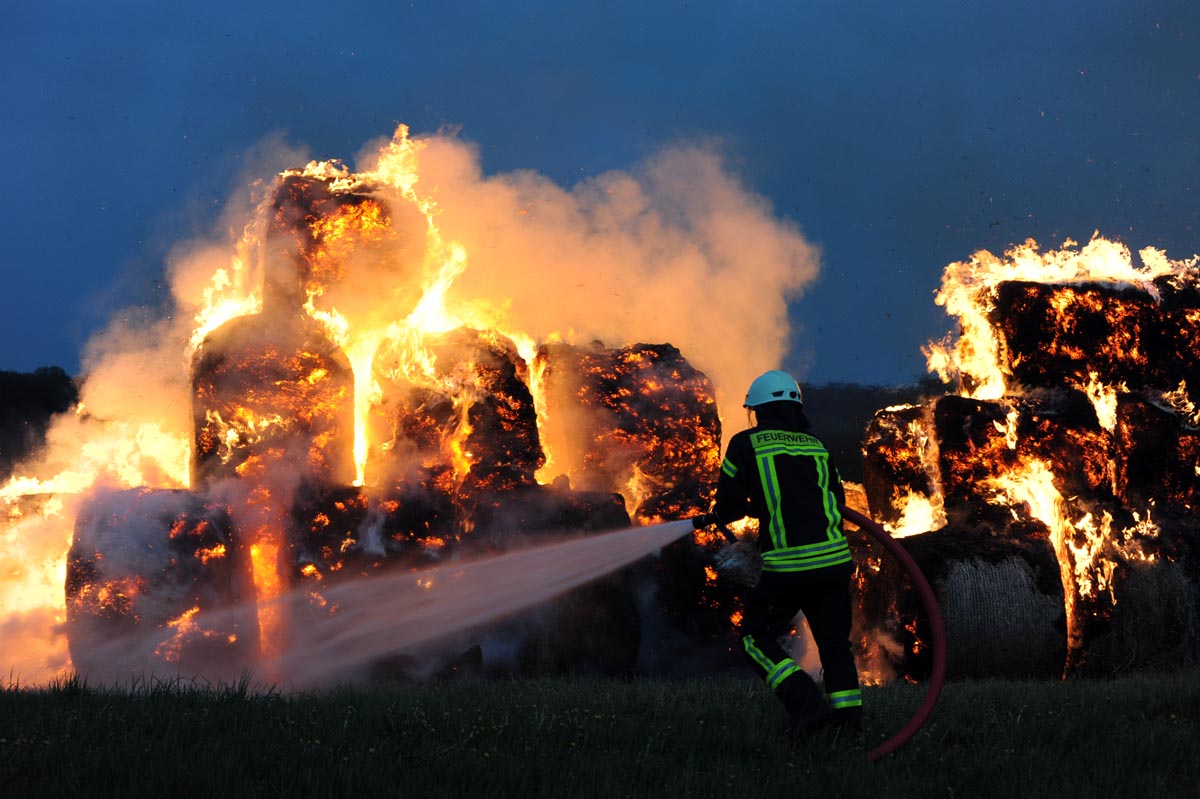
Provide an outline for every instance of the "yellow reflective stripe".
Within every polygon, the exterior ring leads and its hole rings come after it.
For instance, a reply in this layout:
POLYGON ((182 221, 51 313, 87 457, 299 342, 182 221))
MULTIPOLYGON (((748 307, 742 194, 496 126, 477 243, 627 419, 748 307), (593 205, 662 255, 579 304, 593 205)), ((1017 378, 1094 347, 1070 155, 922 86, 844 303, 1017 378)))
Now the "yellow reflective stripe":
POLYGON ((754 448, 757 454, 775 455, 778 454, 801 455, 813 455, 828 454, 827 449, 819 445, 773 445, 769 447, 754 448))
POLYGON ((848 552, 841 555, 821 560, 803 563, 770 563, 764 562, 763 568, 764 572, 779 573, 788 573, 815 570, 852 562, 852 555, 848 552))
POLYGON ((822 555, 849 549, 848 539, 840 538, 834 541, 819 542, 812 544, 807 544, 775 550, 769 553, 765 553, 764 557, 770 556, 776 559, 800 559, 822 555))
POLYGON ((736 476, 738 470, 737 467, 730 459, 726 458, 723 463, 721 469, 722 473, 732 478, 736 476))
POLYGON ((766 681, 770 688, 775 689, 786 679, 799 670, 799 665, 789 658, 779 663, 773 671, 766 676, 766 681))
POLYGON ((769 672, 776 666, 755 644, 753 636, 748 635, 743 638, 743 647, 746 652, 764 671, 769 672))
POLYGON ((762 554, 764 571, 783 572, 805 571, 850 562, 852 558, 848 542, 844 537, 837 540, 765 552, 762 554))
POLYGON ((780 509, 782 498, 774 463, 774 455, 810 456, 815 463, 819 486, 822 492, 822 503, 827 524, 825 529, 827 540, 834 541, 843 538, 840 528, 842 519, 836 498, 830 489, 831 479, 828 450, 815 439, 804 434, 775 431, 766 431, 752 436, 751 440, 758 463, 764 496, 767 501, 770 521, 769 531, 774 549, 786 546, 787 539, 780 509))
POLYGON ((827 525, 826 531, 828 539, 832 541, 843 537, 840 530, 841 516, 836 499, 830 489, 830 477, 828 459, 828 452, 822 457, 816 457, 819 480, 823 494, 823 502, 827 525))
POLYGON ((786 545, 786 531, 784 527, 780 507, 782 499, 774 462, 770 457, 759 457, 759 470, 764 496, 767 502, 769 521, 768 528, 773 548, 779 548, 786 545))
POLYGON ((862 696, 860 688, 842 691, 834 692, 828 694, 829 699, 833 707, 837 709, 860 706, 862 705, 862 696))
POLYGON ((773 662, 756 646, 752 635, 743 637, 743 646, 748 655, 765 671, 764 680, 772 689, 776 689, 782 682, 800 669, 799 665, 791 658, 787 658, 777 663, 773 662))

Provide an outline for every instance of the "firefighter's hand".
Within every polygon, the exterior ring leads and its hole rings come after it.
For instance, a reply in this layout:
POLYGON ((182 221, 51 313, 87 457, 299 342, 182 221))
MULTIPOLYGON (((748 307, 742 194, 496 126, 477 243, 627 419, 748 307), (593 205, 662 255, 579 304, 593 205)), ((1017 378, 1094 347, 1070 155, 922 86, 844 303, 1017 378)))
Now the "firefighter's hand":
POLYGON ((693 529, 697 530, 708 526, 717 525, 719 521, 715 513, 710 513, 691 518, 693 529))

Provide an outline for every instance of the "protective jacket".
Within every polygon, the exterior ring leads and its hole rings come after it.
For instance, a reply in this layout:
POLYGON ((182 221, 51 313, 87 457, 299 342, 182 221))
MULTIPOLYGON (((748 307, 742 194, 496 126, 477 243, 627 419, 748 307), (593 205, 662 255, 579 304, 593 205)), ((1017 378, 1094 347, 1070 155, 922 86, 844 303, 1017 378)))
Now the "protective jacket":
POLYGON ((862 700, 850 639, 852 615, 849 585, 854 563, 843 530, 839 506, 846 500, 839 473, 823 443, 811 433, 803 412, 785 402, 756 406, 757 427, 733 435, 719 474, 715 514, 725 524, 751 515, 759 520, 758 544, 763 560, 763 577, 745 598, 741 638, 750 662, 791 714, 795 728, 806 733, 824 723, 831 712, 836 723, 861 728, 862 700), (804 613, 818 649, 824 675, 824 694, 779 642, 799 610, 804 613))
POLYGON ((846 499, 839 474, 824 444, 810 433, 786 429, 761 418, 759 426, 735 434, 730 441, 718 481, 716 515, 725 524, 750 515, 759 520, 758 545, 763 558, 763 572, 792 573, 798 578, 807 573, 815 579, 828 579, 831 569, 848 572, 852 569, 852 557, 843 530, 839 507, 846 499))

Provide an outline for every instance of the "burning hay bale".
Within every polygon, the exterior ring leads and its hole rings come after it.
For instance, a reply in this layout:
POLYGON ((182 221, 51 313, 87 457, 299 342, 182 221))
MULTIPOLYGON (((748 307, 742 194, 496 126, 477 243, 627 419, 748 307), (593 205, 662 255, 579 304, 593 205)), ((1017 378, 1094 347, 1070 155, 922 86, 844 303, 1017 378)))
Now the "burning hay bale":
POLYGON ((1082 389, 1095 381, 1111 386, 1123 384, 1129 389, 1155 386, 1173 388, 1184 382, 1200 388, 1200 367, 1195 354, 1200 351, 1200 296, 1194 286, 1182 286, 1161 278, 1147 288, 1099 283, 1068 285, 1006 280, 998 285, 991 320, 1003 342, 1001 368, 1017 382, 1028 387, 1057 387, 1067 384, 1082 389))
MULTIPOLYGON (((565 476, 571 485, 588 490, 621 494, 635 523, 647 524, 697 515, 710 509, 720 462, 720 425, 711 382, 673 346, 640 344, 614 349, 595 341, 587 348, 558 343, 541 347, 533 368, 540 376, 546 404, 544 436, 552 460, 547 469, 565 476)), ((644 620, 653 629, 683 636, 679 648, 690 651, 672 660, 658 642, 642 642, 659 650, 647 653, 643 665, 645 669, 675 672, 683 662, 724 662, 734 640, 731 620, 739 606, 735 588, 717 579, 709 560, 720 546, 720 539, 699 536, 664 547, 649 574, 643 574, 640 607, 644 620)))
MULTIPOLYGON (((928 408, 917 406, 905 406, 882 410, 876 413, 867 430, 864 441, 864 460, 863 489, 867 505, 863 512, 875 513, 875 518, 887 524, 900 523, 902 513, 920 503, 932 513, 934 500, 940 498, 935 477, 924 465, 932 457, 927 450, 931 440, 924 432, 931 426, 926 417, 928 408)), ((935 520, 931 516, 926 521, 925 529, 932 529, 935 520)))
POLYGON ((286 464, 299 475, 297 482, 348 485, 354 480, 353 437, 353 375, 345 355, 311 323, 293 315, 280 320, 257 315, 234 319, 210 335, 194 358, 193 377, 195 439, 193 453, 194 481, 201 489, 225 478, 259 478, 262 472, 286 464))
POLYGON ((511 340, 499 333, 461 328, 444 334, 425 336, 415 343, 391 341, 376 354, 373 370, 380 398, 372 404, 372 440, 378 444, 369 463, 370 481, 404 491, 400 483, 414 472, 433 476, 432 482, 448 494, 498 492, 535 484, 535 473, 544 462, 533 398, 530 392, 528 367, 511 340))
POLYGON ((323 313, 336 308, 359 321, 386 306, 388 320, 403 319, 418 305, 422 295, 422 261, 425 242, 424 215, 409 203, 399 202, 382 186, 328 163, 323 171, 292 170, 282 174, 268 210, 266 238, 269 243, 263 280, 264 306, 296 309, 309 305, 323 313), (364 288, 387 286, 386 298, 372 297, 366 308, 360 295, 364 288))
POLYGON ((864 483, 872 511, 888 522, 897 522, 914 496, 937 504, 947 518, 977 524, 1007 525, 1009 513, 1001 506, 998 510, 990 501, 996 490, 992 480, 1034 459, 1053 464, 1070 492, 1111 493, 1112 476, 1109 461, 1110 436, 1099 426, 1093 406, 1081 392, 1063 389, 994 400, 980 400, 951 395, 936 398, 924 406, 879 411, 866 430, 864 483))
POLYGON ((96 495, 78 517, 66 568, 67 630, 75 670, 96 680, 112 679, 166 666, 176 673, 234 676, 257 641, 252 617, 236 612, 251 587, 247 565, 240 559, 226 508, 184 491, 130 489, 96 495))
POLYGON ((542 375, 546 399, 546 439, 555 458, 553 469, 570 477, 571 483, 586 490, 613 491, 625 496, 633 518, 644 523, 685 517, 707 510, 715 491, 715 478, 720 465, 720 426, 711 382, 670 345, 641 344, 615 349, 595 343, 588 348, 559 344, 542 346, 534 366, 542 375))
POLYGON ((1192 418, 1181 416, 1158 398, 1149 400, 1133 395, 1123 395, 1117 405, 1114 431, 1113 490, 1121 502, 1134 506, 1173 506, 1200 511, 1200 429, 1192 418))
MULTIPOLYGON (((1200 350, 1194 346, 1200 321, 1200 294, 1195 277, 1182 272, 1153 279, 1048 281, 992 279, 1004 269, 982 256, 972 272, 949 267, 940 298, 965 319, 963 337, 952 355, 934 349, 931 356, 958 363, 967 396, 943 396, 920 407, 879 411, 866 434, 864 480, 872 513, 893 525, 930 576, 945 610, 951 675, 1029 675, 1059 671, 1098 674, 1187 661, 1200 638, 1193 578, 1196 571, 1196 494, 1200 488, 1194 395, 1200 373, 1200 350)), ((1048 254, 1046 262, 1059 268, 1062 254, 1048 254)))
MULTIPOLYGON (((937 504, 944 514, 935 532, 903 539, 913 548, 932 548, 941 553, 921 564, 945 583, 930 578, 941 600, 953 608, 971 608, 965 613, 947 612, 948 639, 969 642, 967 653, 989 652, 978 630, 991 627, 999 641, 1011 636, 1013 624, 1026 624, 1022 634, 1031 641, 1045 640, 1047 597, 1052 597, 1067 618, 1069 653, 1061 666, 1078 670, 1087 658, 1091 639, 1105 625, 1125 588, 1121 579, 1135 563, 1143 569, 1165 553, 1159 537, 1148 535, 1147 518, 1125 509, 1114 492, 1114 464, 1125 464, 1118 439, 1100 428, 1089 406, 1077 392, 1065 391, 987 401, 948 396, 936 399, 923 415, 901 410, 908 422, 902 426, 891 411, 880 412, 867 432, 868 499, 881 505, 880 517, 893 520, 916 517, 905 506, 921 499, 932 505, 935 497, 896 487, 938 485, 937 504), (1056 589, 1032 593, 1025 585, 1049 586, 1045 581, 1025 579, 1045 572, 1044 557, 1028 558, 1030 546, 1043 547, 1055 557, 1060 571, 1056 589), (1010 586, 1003 623, 993 617, 1001 607, 978 600, 1003 583, 1010 586), (924 452, 924 457, 893 456, 893 452, 924 452), (1025 554, 993 556, 997 548, 1025 554), (956 563, 954 579, 942 576, 956 563)), ((1043 673, 1045 648, 1019 647, 1006 657, 987 655, 997 672, 1009 675, 1043 673)), ((976 666, 951 652, 950 674, 978 676, 976 666)), ((1118 493, 1128 497, 1117 480, 1118 493)))

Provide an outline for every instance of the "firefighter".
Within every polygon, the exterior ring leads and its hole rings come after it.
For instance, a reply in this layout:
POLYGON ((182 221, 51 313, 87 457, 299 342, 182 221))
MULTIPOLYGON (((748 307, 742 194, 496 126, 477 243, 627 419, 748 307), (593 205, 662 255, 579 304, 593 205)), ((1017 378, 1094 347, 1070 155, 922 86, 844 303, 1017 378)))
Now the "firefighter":
POLYGON ((770 370, 751 383, 744 403, 753 427, 735 434, 729 442, 718 483, 715 512, 697 522, 727 524, 750 515, 759 519, 758 545, 763 565, 761 577, 745 598, 740 636, 747 657, 791 715, 793 732, 802 736, 831 725, 858 735, 862 723, 861 692, 850 642, 851 622, 850 578, 854 567, 839 508, 846 501, 840 477, 823 442, 811 434, 799 384, 787 372, 770 370), (805 615, 817 646, 824 677, 824 693, 779 643, 799 611, 805 615))

